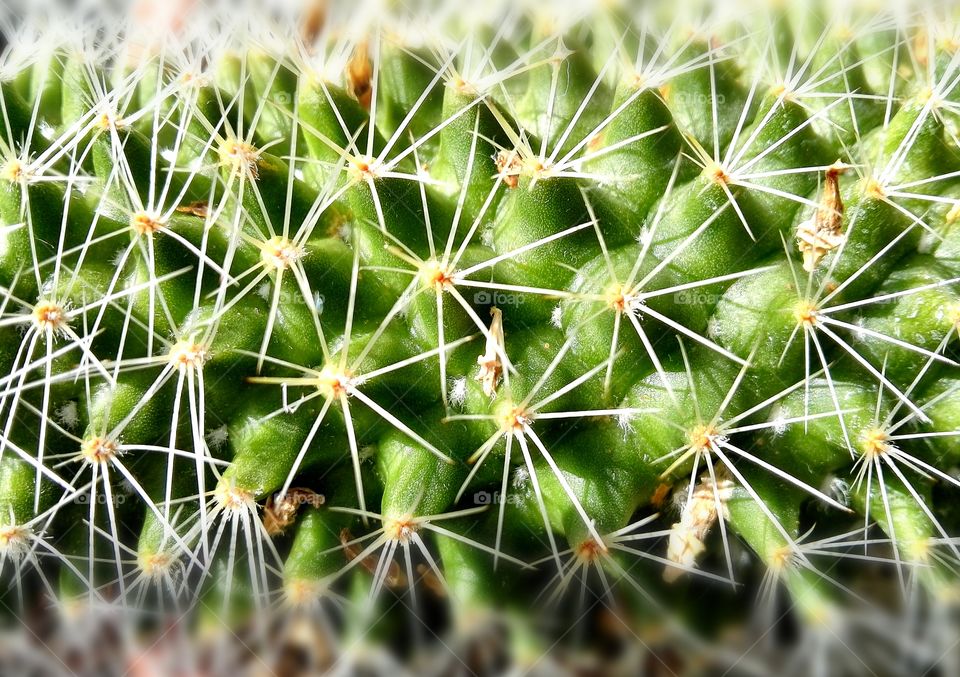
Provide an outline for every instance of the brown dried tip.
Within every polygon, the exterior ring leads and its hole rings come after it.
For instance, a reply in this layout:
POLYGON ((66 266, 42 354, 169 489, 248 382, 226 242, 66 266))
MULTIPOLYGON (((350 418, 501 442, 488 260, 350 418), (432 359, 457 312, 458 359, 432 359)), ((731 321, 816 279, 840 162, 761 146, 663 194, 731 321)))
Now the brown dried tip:
POLYGON ((206 218, 209 213, 209 206, 207 202, 201 200, 178 206, 175 211, 179 213, 190 214, 202 218, 206 218))
POLYGON ((476 378, 482 385, 484 394, 490 397, 495 396, 503 368, 500 358, 505 346, 502 323, 502 313, 497 307, 491 307, 490 312, 492 317, 484 353, 477 357, 477 363, 480 367, 476 378))
POLYGON ((691 499, 686 502, 681 513, 680 521, 672 525, 668 545, 667 559, 679 566, 668 566, 664 569, 663 578, 665 582, 672 583, 682 576, 686 569, 694 567, 698 556, 705 548, 704 541, 718 518, 717 502, 724 511, 723 518, 727 520, 726 503, 732 495, 734 485, 727 472, 722 466, 716 466, 714 472, 716 484, 708 474, 702 475, 699 482, 694 489, 691 499))
POLYGON ((660 483, 656 488, 651 498, 651 505, 657 508, 661 508, 671 489, 670 485, 666 483, 660 483))
MULTIPOLYGON (((351 532, 348 528, 343 528, 340 533, 340 537, 341 545, 349 563, 358 557, 361 551, 356 544, 352 543, 354 539, 351 532)), ((386 585, 391 588, 397 588, 406 585, 406 578, 396 562, 392 561, 388 565, 388 569, 385 580, 386 585)), ((372 574, 377 575, 379 560, 372 554, 367 556, 361 561, 361 565, 372 574)))
POLYGON ((290 488, 282 499, 276 500, 272 495, 268 500, 264 510, 263 524, 268 535, 273 536, 283 533, 294 521, 299 507, 306 504, 316 508, 325 503, 325 497, 305 488, 290 488))
POLYGON ((825 181, 819 205, 812 219, 802 222, 798 227, 796 236, 799 249, 803 256, 803 269, 811 273, 826 254, 840 246, 845 238, 841 231, 844 208, 840 194, 838 177, 846 170, 846 166, 838 160, 825 171, 825 181))
POLYGON ((364 109, 369 110, 371 105, 373 67, 368 52, 368 44, 366 40, 362 40, 356 46, 346 68, 347 82, 347 90, 360 104, 364 109))
POLYGON ((500 150, 494 158, 498 172, 502 175, 504 184, 509 188, 516 188, 519 182, 519 176, 522 170, 522 161, 517 151, 513 150, 500 150))
POLYGON ((308 47, 312 46, 316 41, 322 31, 326 21, 328 7, 326 0, 308 0, 306 8, 304 12, 301 28, 301 38, 304 44, 308 47))

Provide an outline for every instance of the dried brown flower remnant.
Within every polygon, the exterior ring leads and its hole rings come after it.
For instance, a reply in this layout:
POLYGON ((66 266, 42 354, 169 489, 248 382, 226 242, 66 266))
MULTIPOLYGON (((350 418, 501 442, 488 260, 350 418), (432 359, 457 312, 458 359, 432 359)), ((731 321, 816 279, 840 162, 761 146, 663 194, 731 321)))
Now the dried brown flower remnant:
POLYGON ((662 507, 671 489, 670 485, 666 483, 660 483, 656 488, 651 498, 651 504, 658 509, 662 507))
POLYGON ((496 393, 503 368, 500 357, 504 349, 504 339, 502 323, 502 313, 497 307, 492 307, 490 311, 492 317, 484 353, 477 358, 477 362, 480 367, 476 378, 482 385, 484 394, 492 398, 496 393))
POLYGON ((200 200, 175 207, 178 213, 190 214, 202 218, 206 218, 209 213, 209 206, 206 201, 200 200))
POLYGON ((363 40, 357 44, 350 59, 347 64, 346 70, 348 91, 360 104, 364 109, 369 110, 371 105, 373 68, 369 55, 367 41, 363 40))
POLYGON ((311 46, 316 42, 324 28, 327 16, 327 4, 326 0, 309 0, 305 9, 301 26, 301 35, 304 45, 311 46))
POLYGON ((668 544, 667 559, 679 566, 669 566, 663 570, 663 579, 670 584, 683 575, 684 570, 694 567, 698 556, 705 548, 704 541, 718 518, 718 504, 723 511, 722 519, 728 519, 726 503, 732 496, 734 485, 723 466, 715 466, 714 472, 715 482, 708 474, 702 475, 689 500, 684 504, 679 521, 672 525, 668 544))
POLYGON ((518 152, 514 150, 500 150, 494 158, 496 166, 503 179, 504 184, 509 188, 516 188, 519 182, 519 176, 522 170, 523 164, 518 152))
POLYGON ((823 190, 819 205, 813 217, 799 224, 797 231, 798 247, 803 256, 803 268, 808 272, 813 271, 825 255, 841 245, 845 238, 841 231, 844 208, 840 194, 838 177, 847 167, 839 160, 826 170, 823 190))
MULTIPOLYGON (((361 549, 354 543, 354 537, 348 528, 343 528, 340 533, 341 546, 346 556, 348 561, 352 561, 358 557, 361 553, 361 549)), ((392 561, 387 565, 388 569, 385 578, 386 585, 391 588, 396 588, 406 584, 406 578, 396 562, 392 561)), ((361 561, 361 565, 372 574, 377 575, 379 559, 372 554, 367 556, 361 561)))
POLYGON ((304 488, 291 488, 281 498, 277 499, 273 496, 269 498, 264 510, 263 524, 267 533, 272 536, 280 534, 294 522, 299 507, 306 504, 316 508, 324 504, 325 496, 304 488))

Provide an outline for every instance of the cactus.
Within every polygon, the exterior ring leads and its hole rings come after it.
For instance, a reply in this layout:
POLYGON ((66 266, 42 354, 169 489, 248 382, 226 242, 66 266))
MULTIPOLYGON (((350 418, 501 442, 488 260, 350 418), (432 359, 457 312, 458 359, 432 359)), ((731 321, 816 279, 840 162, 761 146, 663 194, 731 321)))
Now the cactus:
POLYGON ((59 658, 111 623, 124 640, 111 654, 130 664, 129 641, 155 647, 137 657, 162 671, 201 665, 213 675, 250 668, 235 637, 274 670, 298 651, 305 672, 460 661, 474 672, 569 670, 615 641, 625 670, 655 659, 682 673, 779 664, 841 674, 852 653, 871 669, 914 674, 955 658, 960 410, 960 184, 958 15, 948 4, 877 13, 876 8, 747 4, 735 12, 705 4, 528 7, 516 2, 476 6, 315 2, 291 8, 179 3, 113 16, 27 9, 8 17, 0 83, 0 565, 7 620, 50 617, 41 634, 59 658), (768 626, 792 618, 791 636, 766 637, 768 626), (155 630, 177 627, 158 644, 155 630))

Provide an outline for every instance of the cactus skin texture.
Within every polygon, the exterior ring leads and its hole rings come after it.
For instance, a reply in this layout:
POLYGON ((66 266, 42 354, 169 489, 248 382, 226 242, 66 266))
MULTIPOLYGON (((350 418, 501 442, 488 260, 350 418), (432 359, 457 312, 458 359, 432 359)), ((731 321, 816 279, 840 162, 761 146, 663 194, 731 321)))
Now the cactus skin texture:
POLYGON ((537 8, 518 3, 311 2, 264 8, 255 3, 141 3, 130 13, 8 9, 0 84, 0 591, 5 623, 24 622, 48 649, 0 648, 0 672, 11 675, 53 655, 75 674, 125 674, 136 665, 154 674, 308 674, 429 669, 438 674, 610 673, 733 674, 784 669, 791 674, 919 674, 960 660, 955 643, 960 563, 960 141, 960 16, 950 3, 886 10, 852 4, 579 3, 537 8))

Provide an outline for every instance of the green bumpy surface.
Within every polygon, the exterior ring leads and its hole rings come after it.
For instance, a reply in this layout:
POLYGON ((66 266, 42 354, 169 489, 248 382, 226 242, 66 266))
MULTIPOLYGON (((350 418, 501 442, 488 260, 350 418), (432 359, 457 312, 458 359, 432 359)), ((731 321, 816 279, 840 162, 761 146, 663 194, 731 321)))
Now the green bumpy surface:
MULTIPOLYGON (((685 33, 661 18, 610 9, 554 24, 527 17, 469 25, 450 19, 442 42, 401 30, 342 34, 328 26, 317 37, 138 52, 112 60, 56 44, 2 81, 0 200, 0 561, 9 580, 42 576, 49 595, 137 607, 168 597, 245 618, 263 606, 306 607, 330 597, 382 597, 384 589, 440 600, 455 625, 496 611, 524 625, 544 602, 561 603, 582 578, 622 602, 632 623, 649 623, 650 608, 669 609, 693 627, 733 622, 734 613, 701 617, 715 578, 782 583, 803 619, 819 619, 848 603, 859 568, 843 556, 871 544, 900 580, 915 579, 937 599, 955 594, 960 387, 956 342, 960 320, 960 164, 956 43, 931 35, 892 36, 866 15, 842 22, 780 9, 685 33), (808 262, 810 237, 824 245, 808 262)), ((403 624, 401 609, 382 609, 385 638, 403 624)), ((545 640, 517 631, 517 654, 545 640)))

